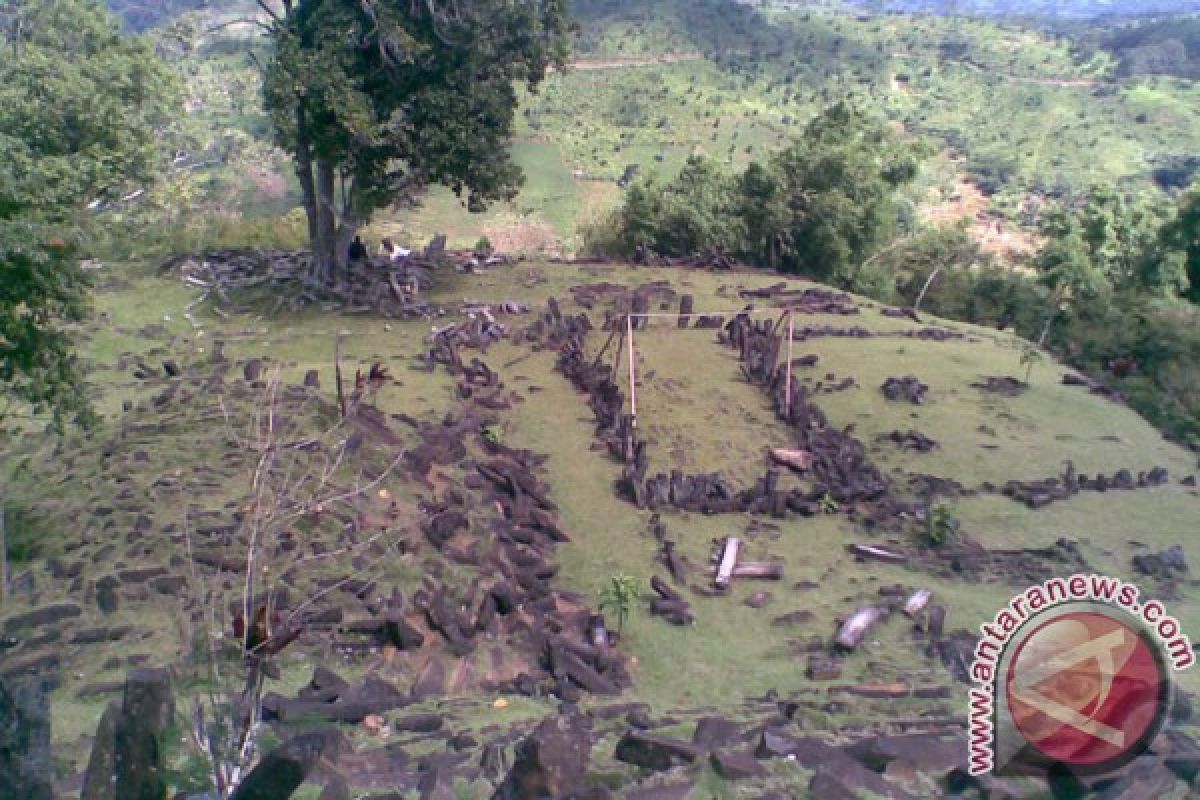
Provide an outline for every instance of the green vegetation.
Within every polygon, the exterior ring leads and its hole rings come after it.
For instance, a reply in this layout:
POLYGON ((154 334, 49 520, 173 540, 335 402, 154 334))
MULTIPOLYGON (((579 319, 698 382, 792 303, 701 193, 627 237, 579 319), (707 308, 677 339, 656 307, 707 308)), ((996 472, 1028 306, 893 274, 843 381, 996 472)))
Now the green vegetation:
POLYGON ((513 198, 522 178, 508 150, 517 100, 514 84, 519 82, 534 91, 549 67, 565 65, 568 21, 563 0, 530 0, 518 3, 477 0, 469 3, 393 5, 316 0, 286 7, 272 22, 272 58, 266 68, 263 96, 280 144, 293 158, 308 224, 316 283, 328 283, 345 263, 345 248, 377 209, 408 202, 430 183, 448 186, 458 195, 466 191, 469 210, 483 210, 490 201, 513 198))
MULTIPOLYGON (((1117 378, 1133 404, 1167 432, 1186 441, 1200 442, 1200 409, 1193 390, 1200 366, 1195 307, 1191 305, 1197 201, 1192 194, 1177 207, 1163 199, 1124 195, 1110 188, 1094 188, 1075 204, 1053 204, 1041 214, 1040 234, 1044 243, 1029 272, 991 268, 990 259, 970 243, 962 229, 918 229, 899 234, 905 223, 896 194, 918 171, 911 146, 903 146, 880 123, 839 103, 816 118, 797 141, 762 165, 754 163, 734 177, 706 160, 691 159, 675 181, 662 185, 649 181, 631 188, 619 209, 593 233, 590 246, 603 253, 629 255, 647 248, 664 255, 687 256, 727 251, 758 265, 798 272, 888 301, 922 306, 945 316, 1010 329, 1053 349, 1085 372, 1117 378)), ((1033 361, 1021 359, 1031 375, 1033 361)))
POLYGON ((617 618, 617 634, 622 633, 627 620, 639 595, 637 579, 627 574, 618 574, 611 576, 600 597, 600 609, 611 612, 617 618))
POLYGON ((1027 385, 1031 382, 1034 367, 1046 361, 1040 350, 1032 347, 1027 347, 1022 350, 1020 361, 1020 365, 1025 368, 1025 376, 1024 380, 1027 385))
MULTIPOLYGON (((612 615, 634 685, 622 699, 583 697, 582 706, 639 701, 683 721, 661 732, 688 737, 693 713, 743 715, 766 695, 795 699, 800 730, 863 730, 960 714, 967 698, 904 624, 885 623, 842 661, 838 686, 899 682, 946 690, 947 697, 878 702, 805 677, 799 645, 831 634, 849 610, 902 588, 927 587, 948 611, 947 630, 974 629, 1031 579, 1015 552, 1068 538, 1095 571, 1129 576, 1132 558, 1188 541, 1196 528, 1195 453, 1162 439, 1147 421, 1182 444, 1200 441, 1200 189, 1183 192, 1198 166, 1200 89, 1136 48, 1173 46, 1148 37, 1112 51, 1011 21, 870 15, 703 0, 580 0, 576 66, 565 66, 563 6, 547 3, 468 2, 446 45, 437 3, 413 10, 331 0, 295 3, 277 20, 247 4, 186 12, 144 40, 119 36, 109 18, 79 0, 27 0, 15 58, 0 62, 0 375, 20 410, 87 420, 84 395, 100 417, 89 430, 43 431, 30 420, 6 426, 0 480, 16 582, 5 616, 52 603, 79 603, 57 641, 15 643, 11 664, 52 649, 62 660, 53 734, 64 774, 78 773, 110 687, 132 663, 174 664, 182 695, 213 688, 202 658, 220 646, 235 687, 243 655, 219 624, 190 614, 224 609, 243 587, 235 578, 202 599, 122 580, 120 608, 102 617, 91 598, 97 577, 154 567, 186 580, 193 536, 211 550, 236 547, 239 520, 262 518, 253 461, 274 447, 260 440, 264 393, 239 376, 247 359, 264 359, 270 386, 281 388, 280 475, 310 475, 320 434, 339 441, 331 487, 371 487, 354 515, 309 515, 263 528, 298 597, 330 597, 351 623, 384 598, 445 589, 446 608, 467 618, 488 586, 478 563, 501 526, 516 538, 530 533, 475 502, 483 461, 525 451, 564 536, 547 559, 564 615, 596 606, 612 615), (504 313, 503 325, 519 333, 555 297, 565 313, 581 313, 580 284, 628 287, 657 282, 693 296, 697 313, 741 307, 745 292, 782 282, 797 294, 815 280, 853 292, 854 318, 808 313, 806 324, 861 327, 871 336, 804 338, 820 369, 798 373, 832 427, 856 438, 908 510, 894 530, 864 529, 862 504, 820 496, 816 514, 775 519, 636 509, 613 493, 623 468, 598 448, 587 402, 555 369, 555 351, 509 336, 480 353, 497 376, 487 415, 471 421, 463 451, 418 477, 392 462, 471 408, 459 378, 427 363, 430 327, 456 321, 463 304, 520 302, 533 314, 504 313), (481 256, 527 252, 735 256, 784 274, 552 260, 541 254, 475 269, 433 268, 427 318, 314 305, 289 314, 275 283, 215 306, 216 288, 185 283, 163 258, 219 247, 314 248, 328 269, 358 228, 412 247, 436 232, 481 256), (1166 485, 1123 492, 1081 492, 1036 512, 988 487, 1058 476, 1065 460, 1089 475, 1169 469, 1166 485), (696 624, 676 627, 652 616, 626 627, 660 561, 662 525, 686 569, 696 624), (747 560, 781 564, 787 579, 768 585, 739 579, 723 597, 702 590, 715 540, 739 536, 747 560), (378 362, 391 371, 369 400, 379 415, 348 422, 335 413, 331 375, 336 341, 348 375, 378 362), (926 404, 889 403, 876 387, 906 373, 930 385, 926 404), (911 555, 909 564, 855 563, 844 545, 880 540, 911 555), (447 543, 433 543, 428 518, 453 505, 468 518, 447 543), (948 568, 959 546, 997 551, 969 576, 948 568), (1026 386, 1011 395, 974 389, 980 378, 1024 372, 1026 386), (898 449, 889 435, 918 430, 939 443, 927 453, 898 449), (75 645, 76 630, 125 627, 124 640, 75 645), (376 596, 331 589, 350 572, 341 553, 376 596), (170 114, 177 72, 186 80, 188 114, 170 114), (905 314, 962 338, 921 339, 905 314), (1091 387, 1063 384, 1078 369, 1091 387), (300 385, 316 369, 325 388, 300 385), (104 322, 85 320, 89 300, 104 322)), ((636 338, 638 420, 653 474, 719 472, 740 488, 762 480, 768 451, 796 440, 714 331, 654 319, 636 338)), ((401 712, 436 711, 483 741, 555 711, 547 698, 504 696, 537 657, 506 634, 453 658, 418 610, 425 649, 342 650, 340 632, 271 662, 270 690, 295 697, 323 658, 353 682, 372 675, 406 689, 438 658, 451 691, 401 712)), ((391 738, 346 725, 358 753, 399 746, 415 763, 446 747, 440 736, 391 738)), ((1189 632, 1200 628, 1196 585, 1145 578, 1189 632)), ((199 793, 211 782, 189 743, 172 744, 170 781, 199 793)), ((781 758, 769 768, 792 796, 809 775, 781 758)), ((593 752, 614 788, 626 784, 606 739, 593 752)), ((698 791, 727 798, 738 792, 705 768, 698 791)), ((270 492, 279 509, 305 502, 286 482, 270 492)), ((624 313, 603 290, 589 317, 624 313)), ((1200 689, 1195 670, 1179 677, 1184 690, 1200 689)), ((482 780, 456 793, 486 796, 482 780)))
POLYGON ((504 435, 503 428, 498 425, 490 425, 485 427, 482 432, 482 438, 490 444, 498 445, 503 443, 504 435))
POLYGON ((930 509, 926 522, 924 533, 925 542, 929 545, 935 547, 940 547, 950 541, 958 532, 961 524, 951 508, 944 504, 939 504, 930 509))
POLYGON ((121 35, 115 19, 94 3, 83 0, 19 0, 9 12, 20 21, 0 63, 0 250, 0 391, 36 414, 52 411, 55 421, 88 422, 89 412, 78 364, 72 352, 69 325, 84 319, 88 306, 89 279, 80 264, 88 234, 97 222, 87 211, 152 178, 160 164, 156 129, 162 124, 174 97, 175 81, 144 42, 121 35))

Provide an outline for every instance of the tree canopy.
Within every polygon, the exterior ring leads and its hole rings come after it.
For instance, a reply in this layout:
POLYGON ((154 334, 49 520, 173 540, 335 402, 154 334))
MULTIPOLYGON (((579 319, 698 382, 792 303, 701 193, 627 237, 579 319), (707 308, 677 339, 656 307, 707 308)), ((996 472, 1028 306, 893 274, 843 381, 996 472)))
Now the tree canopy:
POLYGON ((413 201, 427 185, 442 184, 465 196, 470 210, 482 210, 492 201, 513 197, 523 180, 507 149, 517 102, 516 83, 535 88, 551 67, 565 65, 569 28, 565 0, 435 0, 428 2, 387 2, 372 0, 288 0, 273 27, 274 54, 266 69, 264 96, 281 146, 293 156, 302 192, 319 280, 330 280, 356 230, 379 208, 413 201))
POLYGON ((612 222, 612 235, 627 254, 640 244, 666 255, 691 255, 725 251, 755 263, 852 285, 862 264, 894 238, 899 223, 898 190, 916 177, 918 149, 904 141, 883 122, 850 105, 840 102, 818 115, 789 147, 773 155, 767 163, 752 162, 742 173, 733 176, 708 159, 693 156, 675 179, 664 184, 650 177, 631 187, 612 222))
POLYGON ((89 223, 87 205, 119 196, 128 186, 151 180, 159 164, 158 144, 177 82, 142 40, 123 35, 116 20, 99 4, 85 0, 18 0, 5 8, 3 54, 0 60, 0 286, 0 388, 9 396, 30 405, 35 413, 53 411, 56 420, 86 420, 88 412, 79 369, 70 347, 69 324, 82 318, 87 310, 87 278, 78 261, 89 223))

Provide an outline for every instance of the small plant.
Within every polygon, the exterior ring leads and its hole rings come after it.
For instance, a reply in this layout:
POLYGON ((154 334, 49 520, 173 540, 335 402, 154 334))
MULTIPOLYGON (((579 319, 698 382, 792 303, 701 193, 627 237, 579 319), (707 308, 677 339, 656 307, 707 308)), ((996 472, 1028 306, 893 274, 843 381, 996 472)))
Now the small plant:
POLYGON ((1031 377, 1033 368, 1044 361, 1044 357, 1041 351, 1035 348, 1030 347, 1024 349, 1020 361, 1020 365, 1026 369, 1025 379, 1025 383, 1029 384, 1031 377))
POLYGON ((837 500, 827 491, 820 500, 820 508, 822 513, 828 515, 838 514, 840 506, 837 500))
POLYGON ((617 633, 620 634, 638 595, 636 578, 622 573, 611 576, 609 583, 601 593, 600 604, 601 610, 610 612, 617 617, 617 633))
POLYGON ((476 243, 474 249, 474 254, 480 258, 488 258, 494 254, 494 247, 487 236, 481 236, 476 243))
POLYGON ((503 429, 497 425, 490 425, 483 428, 481 435, 484 441, 492 445, 498 445, 502 444, 504 436, 503 429))
POLYGON ((951 508, 943 503, 931 509, 926 520, 925 537, 927 543, 934 547, 942 546, 957 534, 961 523, 953 513, 951 508))

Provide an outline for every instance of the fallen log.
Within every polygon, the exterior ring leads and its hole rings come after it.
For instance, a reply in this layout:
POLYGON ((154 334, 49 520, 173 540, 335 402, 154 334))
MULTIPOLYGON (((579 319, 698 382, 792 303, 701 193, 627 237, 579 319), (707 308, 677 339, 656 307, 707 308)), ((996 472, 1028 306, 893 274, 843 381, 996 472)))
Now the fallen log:
POLYGON ((870 629, 884 619, 888 611, 884 608, 873 606, 857 609, 840 627, 835 637, 835 643, 838 647, 848 650, 854 650, 862 643, 870 629))

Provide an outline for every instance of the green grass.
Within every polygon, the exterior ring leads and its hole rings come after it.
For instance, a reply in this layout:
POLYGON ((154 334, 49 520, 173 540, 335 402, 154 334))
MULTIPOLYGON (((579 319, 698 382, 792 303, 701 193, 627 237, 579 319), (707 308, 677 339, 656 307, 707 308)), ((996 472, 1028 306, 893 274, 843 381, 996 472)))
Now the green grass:
MULTIPOLYGON (((591 449, 595 424, 583 398, 553 369, 554 353, 529 351, 505 342, 484 357, 526 399, 498 422, 505 444, 548 454, 546 478, 571 542, 558 548, 561 585, 596 602, 612 574, 632 574, 643 592, 621 638, 636 682, 628 697, 650 703, 657 713, 716 705, 736 715, 747 697, 818 689, 801 713, 805 726, 827 730, 929 711, 928 701, 885 703, 847 698, 848 714, 834 717, 819 709, 822 686, 807 681, 799 646, 815 637, 828 642, 841 614, 879 600, 880 586, 927 586, 950 611, 947 627, 974 629, 1021 588, 993 575, 973 584, 901 567, 854 563, 843 549, 848 542, 870 540, 842 514, 774 521, 779 529, 748 531, 750 516, 664 513, 669 535, 696 570, 691 582, 702 586, 714 538, 742 535, 750 558, 780 558, 786 579, 771 586, 740 581, 726 598, 688 596, 698 622, 679 629, 648 615, 649 577, 666 571, 654 561, 657 544, 648 530, 649 516, 614 496, 619 465, 591 449), (774 616, 809 610, 813 620, 790 630, 771 626, 774 616), (775 595, 768 607, 754 611, 742 602, 760 588, 775 595), (820 589, 796 590, 799 581, 818 582, 820 589)), ((1200 501, 1176 482, 1195 467, 1194 457, 1165 441, 1129 409, 1060 383, 1062 369, 1050 362, 1035 366, 1031 390, 1016 398, 991 397, 967 385, 984 375, 1021 375, 1020 348, 1007 334, 954 324, 979 341, 938 343, 886 336, 862 340, 825 338, 797 344, 795 354, 817 353, 821 362, 802 376, 855 376, 860 388, 815 398, 836 426, 852 425, 879 465, 899 484, 909 471, 954 478, 967 486, 1055 475, 1068 457, 1082 473, 1168 466, 1174 482, 1156 491, 1085 493, 1038 513, 993 494, 949 501, 966 534, 990 548, 1043 547, 1062 537, 1077 539, 1094 569, 1132 580, 1132 555, 1182 542, 1192 562, 1191 541, 1200 501), (877 389, 886 377, 911 373, 932 386, 926 406, 889 404, 877 389), (879 434, 914 427, 943 445, 930 454, 903 454, 874 438, 879 434)), ((26 509, 43 532, 41 557, 62 553, 78 537, 92 542, 69 557, 94 555, 106 541, 125 551, 122 534, 135 516, 120 509, 106 519, 91 512, 127 486, 144 493, 160 475, 213 463, 226 484, 220 492, 190 502, 210 509, 244 496, 244 476, 220 467, 222 429, 185 421, 167 434, 135 433, 106 458, 100 453, 127 422, 156 417, 116 412, 125 397, 144 403, 157 391, 110 367, 123 352, 200 363, 216 337, 232 359, 267 356, 290 383, 317 367, 331 397, 333 341, 341 334, 347 372, 380 359, 400 382, 383 388, 378 401, 383 410, 437 420, 453 402, 453 380, 444 373, 409 370, 431 323, 319 313, 218 317, 198 307, 202 337, 178 317, 195 295, 175 282, 134 268, 96 298, 109 317, 84 344, 96 401, 109 418, 90 439, 74 435, 61 455, 42 433, 13 442, 0 471, 0 485, 10 502, 26 509), (167 328, 152 335, 136 332, 156 321, 167 328)), ((651 441, 651 470, 721 471, 741 487, 762 476, 768 448, 790 443, 759 391, 741 381, 732 352, 718 344, 712 331, 678 330, 667 321, 637 335, 640 427, 651 441)), ((440 272, 432 301, 519 299, 538 307, 554 295, 574 314, 567 287, 601 280, 632 284, 662 279, 695 296, 698 311, 737 308, 736 289, 773 283, 775 276, 555 264, 533 260, 480 275, 440 272)), ((913 642, 905 621, 887 621, 846 664, 840 683, 908 680, 917 684, 951 684, 943 668, 913 642)), ((87 682, 118 679, 121 673, 100 671, 90 653, 54 697, 56 744, 66 760, 81 760, 104 700, 78 701, 74 691, 87 682)), ((182 649, 176 611, 163 602, 127 604, 109 624, 128 622, 155 632, 135 645, 103 645, 99 656, 145 653, 161 664, 174 662, 182 649)), ((507 709, 493 708, 494 695, 471 693, 448 702, 466 704, 478 729, 538 718, 548 706, 511 697, 507 709)), ((424 554, 418 553, 377 563, 369 573, 383 584, 412 588, 422 579, 424 554)), ((1168 606, 1189 632, 1200 632, 1200 606, 1195 588, 1183 583, 1168 606)), ((884 334, 908 328, 868 305, 857 319, 815 317, 802 323, 861 324, 884 334)), ((309 679, 311 660, 288 658, 277 691, 291 692, 309 679)), ((383 484, 402 503, 414 504, 427 490, 396 473, 383 484)), ((130 563, 165 563, 179 548, 163 536, 130 563)), ((419 663, 402 660, 383 675, 403 686, 415 676, 419 663)), ((153 514, 155 527, 180 520, 179 504, 163 501, 153 514)), ((962 696, 934 704, 945 714, 958 714, 962 696)), ((66 586, 48 585, 38 602, 65 596, 66 586)), ((1186 689, 1200 689, 1194 670, 1179 678, 1186 689)), ((351 679, 371 663, 338 666, 351 679)), ((448 573, 465 585, 471 577, 462 570, 448 573)), ((111 562, 96 563, 97 575, 114 568, 111 562)), ((419 517, 401 521, 411 531, 419 517)))

